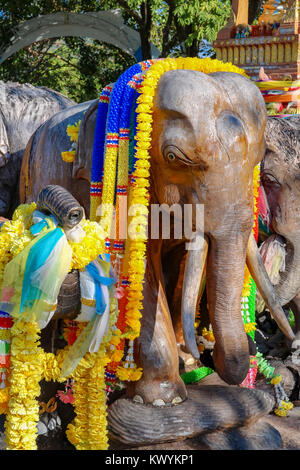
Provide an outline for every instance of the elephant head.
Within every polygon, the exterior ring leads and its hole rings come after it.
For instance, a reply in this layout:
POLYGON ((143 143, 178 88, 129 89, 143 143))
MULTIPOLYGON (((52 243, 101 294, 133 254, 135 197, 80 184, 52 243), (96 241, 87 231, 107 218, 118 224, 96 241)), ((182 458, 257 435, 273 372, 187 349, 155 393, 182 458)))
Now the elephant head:
MULTIPOLYGON (((254 84, 238 74, 218 72, 208 75, 194 71, 180 70, 167 72, 160 79, 154 104, 152 144, 151 156, 153 191, 155 202, 170 204, 203 204, 205 241, 203 249, 189 251, 186 264, 182 298, 182 319, 186 345, 192 354, 197 358, 198 352, 194 336, 194 315, 205 258, 207 253, 206 284, 209 312, 216 342, 214 350, 214 362, 219 375, 227 382, 233 384, 241 383, 249 368, 249 348, 241 316, 241 300, 246 254, 250 270, 268 303, 274 305, 274 299, 267 276, 259 259, 254 238, 250 236, 253 223, 253 170, 264 154, 264 131, 266 119, 265 105, 260 93, 254 84)), ((288 335, 293 335, 283 315, 277 305, 275 316, 288 335)))
POLYGON ((281 273, 279 281, 275 288, 282 305, 288 304, 300 291, 300 120, 298 116, 286 118, 269 118, 266 127, 266 151, 262 164, 261 179, 270 211, 271 227, 273 231, 283 237, 286 247, 285 271, 281 273))

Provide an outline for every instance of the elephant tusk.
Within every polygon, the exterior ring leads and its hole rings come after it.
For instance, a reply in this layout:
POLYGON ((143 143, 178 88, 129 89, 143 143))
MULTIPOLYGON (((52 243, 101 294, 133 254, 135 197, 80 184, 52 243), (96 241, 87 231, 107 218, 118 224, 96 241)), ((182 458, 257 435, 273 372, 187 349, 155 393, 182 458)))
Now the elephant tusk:
POLYGON ((275 291, 267 273, 256 243, 253 233, 251 233, 248 243, 247 252, 247 265, 251 275, 253 278, 265 302, 269 309, 272 316, 285 336, 291 340, 295 338, 294 334, 292 330, 281 306, 279 298, 275 291))
POLYGON ((182 294, 182 308, 181 319, 186 348, 197 360, 199 357, 199 352, 196 343, 194 325, 199 290, 208 250, 208 244, 207 239, 203 236, 198 234, 194 237, 194 241, 198 241, 201 246, 194 250, 189 250, 187 257, 184 274, 182 294))

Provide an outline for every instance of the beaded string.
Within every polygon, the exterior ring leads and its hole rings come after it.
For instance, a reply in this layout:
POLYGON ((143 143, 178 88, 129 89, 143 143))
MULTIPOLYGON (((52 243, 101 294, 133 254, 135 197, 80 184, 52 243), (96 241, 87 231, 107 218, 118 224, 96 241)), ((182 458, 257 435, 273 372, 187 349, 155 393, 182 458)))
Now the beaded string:
POLYGON ((140 64, 135 64, 122 74, 114 86, 111 96, 108 114, 106 136, 106 145, 104 163, 104 171, 102 195, 102 203, 105 208, 101 217, 100 223, 104 229, 104 233, 109 237, 111 229, 112 220, 113 216, 112 209, 115 198, 116 177, 119 143, 120 121, 122 107, 127 105, 127 103, 123 103, 123 98, 127 83, 131 80, 132 76, 140 72, 141 68, 140 64))
POLYGON ((13 323, 12 317, 8 314, 0 310, 0 414, 7 412, 8 400, 8 381, 10 362, 11 328, 13 323))
POLYGON ((101 93, 98 104, 94 138, 92 163, 91 172, 90 201, 90 220, 96 220, 100 218, 96 213, 97 209, 101 203, 102 184, 102 180, 104 160, 104 155, 106 131, 106 123, 110 98, 112 87, 106 86, 101 93))

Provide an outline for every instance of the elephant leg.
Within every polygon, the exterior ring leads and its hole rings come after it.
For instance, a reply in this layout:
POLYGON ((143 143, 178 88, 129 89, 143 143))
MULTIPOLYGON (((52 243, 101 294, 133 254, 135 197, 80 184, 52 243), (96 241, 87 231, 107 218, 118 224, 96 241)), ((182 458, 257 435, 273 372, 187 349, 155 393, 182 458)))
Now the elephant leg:
POLYGON ((187 394, 185 386, 179 375, 179 365, 176 341, 165 291, 161 262, 161 241, 152 240, 147 251, 147 267, 145 275, 143 311, 141 322, 141 332, 139 337, 135 342, 134 352, 136 364, 143 369, 143 377, 137 382, 128 383, 127 395, 131 397, 137 397, 145 403, 151 403, 159 406, 179 403, 185 399, 187 394))
MULTIPOLYGON (((163 269, 165 284, 165 289, 169 307, 178 350, 180 371, 184 372, 188 372, 196 367, 200 366, 200 362, 191 355, 186 349, 181 318, 182 293, 186 256, 185 244, 181 242, 180 244, 175 244, 170 251, 170 246, 168 246, 168 252, 165 253, 163 257, 163 269)), ((200 304, 200 299, 202 292, 200 290, 199 295, 198 304, 200 304)))
MULTIPOLYGON (((177 343, 183 345, 184 345, 184 338, 181 317, 182 295, 182 291, 186 258, 187 253, 185 249, 185 243, 181 243, 176 245, 170 250, 163 255, 163 271, 165 283, 165 289, 172 320, 174 330, 177 343)), ((201 325, 208 327, 209 323, 209 318, 206 304, 207 302, 205 290, 205 281, 206 271, 204 270, 203 276, 199 293, 198 294, 198 305, 200 309, 200 304, 205 297, 205 305, 202 305, 200 318, 201 320, 201 325), (206 308, 206 311, 202 312, 202 308, 206 308)))
POLYGON ((171 316, 172 322, 177 344, 184 344, 183 332, 181 322, 181 300, 186 254, 183 243, 175 245, 174 248, 163 255, 162 262, 165 290, 171 316))
POLYGON ((179 368, 180 372, 187 372, 189 368, 195 365, 196 361, 190 353, 186 350, 181 319, 182 291, 186 255, 183 243, 181 246, 177 246, 163 257, 163 269, 165 285, 165 289, 173 326, 175 336, 176 340, 179 359, 179 368))

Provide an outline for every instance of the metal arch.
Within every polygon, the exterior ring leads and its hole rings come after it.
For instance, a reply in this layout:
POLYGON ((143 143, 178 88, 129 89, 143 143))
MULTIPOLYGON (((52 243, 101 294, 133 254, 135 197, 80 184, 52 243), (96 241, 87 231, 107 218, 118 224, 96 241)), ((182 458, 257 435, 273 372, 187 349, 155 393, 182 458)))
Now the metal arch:
MULTIPOLYGON (((117 47, 135 57, 138 61, 141 60, 141 48, 140 37, 138 33, 124 24, 120 9, 106 11, 78 13, 62 12, 36 17, 21 23, 11 40, 11 45, 4 50, 0 50, 0 64, 17 51, 35 42, 56 37, 64 37, 68 36, 79 37, 86 37, 99 40, 117 47)), ((160 52, 156 47, 152 45, 152 53, 154 58, 158 57, 160 52)))

